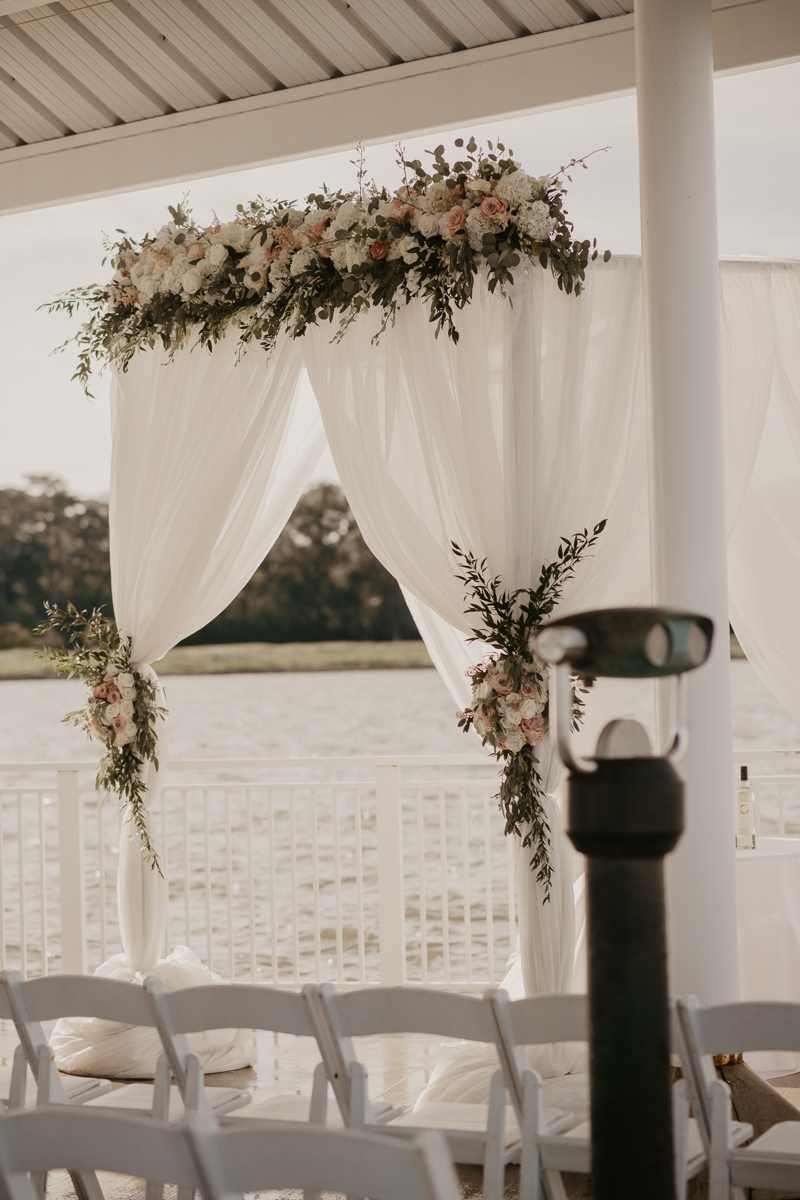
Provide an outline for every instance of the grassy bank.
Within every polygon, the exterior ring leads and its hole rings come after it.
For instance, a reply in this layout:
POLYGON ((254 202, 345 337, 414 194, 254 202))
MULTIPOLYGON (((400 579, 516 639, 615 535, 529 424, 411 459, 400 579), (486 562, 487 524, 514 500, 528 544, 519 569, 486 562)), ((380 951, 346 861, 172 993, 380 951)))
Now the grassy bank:
MULTIPOLYGON (((265 643, 249 643, 176 647, 154 666, 160 675, 181 675, 256 672, 319 671, 432 667, 431 661, 422 641, 354 642, 334 642, 269 644, 265 643)), ((0 650, 0 679, 51 678, 54 672, 35 659, 31 650, 21 648, 0 650)))
MULTIPOLYGON (((420 668, 433 666, 422 641, 364 642, 272 643, 250 643, 192 646, 180 646, 169 652, 155 667, 160 675, 179 675, 235 673, 324 671, 370 669, 420 668)), ((0 679, 54 678, 54 672, 35 659, 31 650, 20 648, 0 650, 0 679)), ((735 638, 731 637, 731 658, 743 658, 744 654, 735 638)))

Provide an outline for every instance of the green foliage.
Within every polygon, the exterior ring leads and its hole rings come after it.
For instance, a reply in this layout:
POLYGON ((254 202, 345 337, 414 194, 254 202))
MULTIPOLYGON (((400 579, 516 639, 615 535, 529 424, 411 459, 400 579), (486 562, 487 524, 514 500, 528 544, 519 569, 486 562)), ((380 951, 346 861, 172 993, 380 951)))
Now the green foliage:
POLYGON ((95 783, 97 792, 115 792, 137 831, 143 859, 161 874, 159 861, 149 836, 145 795, 147 790, 141 776, 141 766, 144 761, 152 761, 158 770, 156 721, 166 716, 166 710, 158 705, 154 678, 135 670, 130 660, 130 639, 121 639, 115 622, 104 615, 101 610, 80 611, 71 602, 64 608, 45 603, 46 616, 33 632, 41 637, 55 630, 64 637, 66 644, 58 649, 51 648, 36 656, 55 666, 59 674, 79 678, 89 687, 89 698, 85 707, 66 714, 63 721, 84 729, 88 737, 98 737, 107 748, 100 762, 95 783), (98 720, 98 712, 106 707, 105 702, 96 696, 96 689, 104 683, 110 672, 131 674, 133 719, 136 729, 135 738, 120 745, 112 727, 98 720))
POLYGON ((111 605, 109 557, 108 507, 105 501, 79 498, 52 476, 32 475, 26 487, 0 489, 0 625, 5 627, 4 645, 28 645, 31 628, 41 613, 44 599, 63 604, 71 599, 81 610, 111 605))
MULTIPOLYGON (((340 487, 325 483, 309 490, 300 500, 272 550, 236 599, 212 622, 186 641, 190 643, 241 642, 387 641, 417 639, 418 634, 397 583, 367 548, 340 487)), ((78 609, 112 609, 109 563, 108 504, 74 496, 56 479, 33 476, 27 489, 0 489, 0 648, 41 644, 29 633, 48 601, 64 607, 70 599, 78 609)), ((53 629, 47 638, 59 645, 61 635, 53 629)))
MULTIPOLYGON (((464 583, 467 615, 477 618, 472 640, 488 643, 495 651, 471 671, 474 702, 459 714, 459 726, 466 732, 474 728, 504 766, 498 799, 505 821, 505 833, 521 837, 523 846, 532 848, 531 866, 548 900, 553 872, 549 857, 550 829, 542 803, 544 796, 536 749, 548 725, 547 680, 544 668, 533 656, 531 640, 562 599, 564 586, 573 576, 578 563, 590 552, 605 527, 604 519, 590 533, 586 529, 570 538, 562 538, 555 561, 542 566, 537 587, 505 590, 499 578, 487 578, 486 563, 452 542, 452 549, 462 568, 457 577, 464 583), (525 713, 525 704, 532 709, 531 719, 520 726, 520 715, 525 713), (509 723, 509 707, 513 707, 514 724, 509 723)), ((577 728, 582 717, 584 684, 573 683, 573 728, 577 728)))
POLYGON ((235 224, 241 237, 221 234, 219 223, 204 228, 195 223, 185 201, 169 208, 172 224, 137 241, 119 229, 119 241, 106 240, 106 257, 116 272, 110 283, 75 288, 42 307, 73 317, 83 310, 89 317, 71 340, 79 354, 74 378, 88 391, 92 370, 113 361, 124 371, 137 351, 160 343, 171 356, 194 335, 209 351, 233 323, 243 345, 255 340, 269 350, 281 330, 301 337, 309 325, 338 320, 337 341, 359 315, 377 307, 383 313, 376 341, 395 319, 398 310, 416 296, 428 306, 432 324, 457 342, 456 311, 469 303, 479 266, 486 266, 488 290, 508 294, 515 268, 525 261, 551 270, 561 290, 579 295, 588 263, 599 256, 595 240, 576 240, 565 207, 561 175, 574 166, 586 166, 586 159, 574 160, 553 177, 542 176, 530 198, 543 202, 555 227, 536 243, 510 208, 483 237, 480 249, 470 244, 466 228, 451 235, 431 230, 424 236, 417 222, 420 216, 443 215, 458 199, 479 205, 482 196, 469 191, 472 184, 483 184, 487 197, 499 182, 520 171, 512 150, 489 142, 486 152, 471 139, 451 166, 438 145, 427 168, 397 148, 405 185, 395 193, 366 182, 362 151, 357 162, 357 189, 351 192, 322 190, 307 197, 305 210, 259 197, 236 208, 235 224), (213 269, 187 287, 187 252, 190 247, 213 269), (355 251, 346 263, 331 257, 346 242, 355 251), (227 236, 224 266, 210 255, 223 245, 213 238, 227 236), (431 209, 427 191, 440 185, 447 190, 431 209), (156 266, 145 284, 137 273, 144 262, 156 266), (168 285, 160 282, 177 261, 181 269, 168 285), (255 262, 252 252, 259 247, 275 257, 255 262), (393 257, 386 250, 403 239, 404 250, 393 257), (295 243, 293 230, 305 228, 303 244, 295 243), (303 223, 307 216, 314 223, 313 236, 303 223))

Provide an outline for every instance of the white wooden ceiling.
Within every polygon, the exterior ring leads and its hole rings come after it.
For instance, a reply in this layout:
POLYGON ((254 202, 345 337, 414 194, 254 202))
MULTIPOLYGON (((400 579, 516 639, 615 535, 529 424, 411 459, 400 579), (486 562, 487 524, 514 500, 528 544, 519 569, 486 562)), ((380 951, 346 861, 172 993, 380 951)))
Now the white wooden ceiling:
MULTIPOLYGON (((0 0, 0 214, 30 209, 284 161, 426 133, 465 128, 527 113, 631 93, 635 87, 633 0, 58 0, 33 6, 29 0, 0 0)), ((722 74, 800 60, 800 0, 712 0, 715 71, 722 74)))
POLYGON ((632 11, 632 0, 141 0, 59 0, 34 7, 10 0, 0 4, 0 149, 56 139, 420 60, 622 15, 632 11))

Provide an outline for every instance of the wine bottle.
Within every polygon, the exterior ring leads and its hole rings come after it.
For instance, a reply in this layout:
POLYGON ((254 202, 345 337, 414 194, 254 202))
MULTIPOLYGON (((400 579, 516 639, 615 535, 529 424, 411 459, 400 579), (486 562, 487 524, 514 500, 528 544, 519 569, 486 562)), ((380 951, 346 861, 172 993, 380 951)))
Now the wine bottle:
POLYGON ((748 772, 748 767, 744 764, 740 769, 740 785, 736 794, 736 849, 755 849, 756 842, 755 835, 755 806, 753 793, 749 785, 748 772))

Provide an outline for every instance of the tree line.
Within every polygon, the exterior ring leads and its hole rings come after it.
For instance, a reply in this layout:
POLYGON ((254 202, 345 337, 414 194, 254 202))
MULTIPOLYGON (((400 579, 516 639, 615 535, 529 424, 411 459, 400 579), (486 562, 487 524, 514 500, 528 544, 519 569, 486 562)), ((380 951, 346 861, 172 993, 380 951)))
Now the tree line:
MULTIPOLYGON (((281 535, 248 584, 225 610, 206 627, 185 640, 189 644, 256 641, 293 642, 414 639, 419 636, 398 585, 366 546, 342 490, 334 484, 321 484, 308 490, 301 498, 281 535)), ((62 605, 71 599, 81 610, 101 606, 113 614, 110 584, 108 502, 74 496, 59 479, 48 476, 30 476, 26 487, 0 489, 0 647, 36 644, 30 632, 43 615, 45 599, 62 605)))

